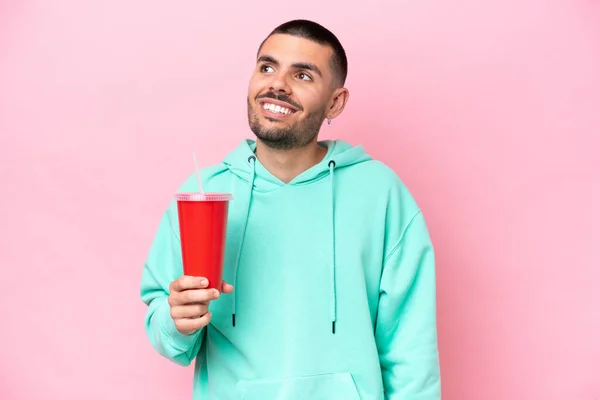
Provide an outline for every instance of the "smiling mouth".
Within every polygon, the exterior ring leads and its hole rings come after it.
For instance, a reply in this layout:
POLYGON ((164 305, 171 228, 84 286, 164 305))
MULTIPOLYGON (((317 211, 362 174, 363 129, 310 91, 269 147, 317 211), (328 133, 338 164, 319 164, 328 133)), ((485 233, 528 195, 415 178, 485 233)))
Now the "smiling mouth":
POLYGON ((263 109, 272 113, 284 115, 290 115, 296 112, 295 110, 283 106, 277 105, 267 102, 263 102, 261 105, 263 109))

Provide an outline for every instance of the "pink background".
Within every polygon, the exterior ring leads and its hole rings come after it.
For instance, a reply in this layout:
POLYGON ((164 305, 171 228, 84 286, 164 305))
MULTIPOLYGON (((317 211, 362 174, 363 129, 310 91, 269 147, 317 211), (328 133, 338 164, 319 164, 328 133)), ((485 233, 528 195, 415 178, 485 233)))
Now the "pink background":
POLYGON ((189 399, 192 371, 173 365, 152 350, 143 330, 144 307, 138 296, 141 269, 163 208, 192 166, 191 149, 197 150, 204 166, 218 161, 244 137, 251 137, 245 115, 246 90, 257 46, 271 28, 288 19, 307 17, 329 26, 346 46, 350 61, 350 101, 344 114, 323 130, 323 139, 336 137, 365 145, 372 154, 392 166, 407 183, 427 215, 438 256, 440 346, 444 400, 594 400, 600 398, 600 230, 600 116, 600 4, 594 1, 472 0, 371 1, 354 5, 347 1, 262 2, 146 1, 6 0, 0 3, 0 164, 1 188, 0 399, 189 399))

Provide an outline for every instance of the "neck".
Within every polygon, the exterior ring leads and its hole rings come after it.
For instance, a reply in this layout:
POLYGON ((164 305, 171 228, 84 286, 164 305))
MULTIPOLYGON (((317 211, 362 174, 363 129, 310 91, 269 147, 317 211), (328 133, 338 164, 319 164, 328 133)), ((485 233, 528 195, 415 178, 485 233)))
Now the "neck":
POLYGON ((272 174, 284 183, 289 183, 297 176, 320 162, 325 156, 328 150, 318 145, 316 140, 304 148, 285 150, 271 149, 259 140, 257 140, 256 152, 256 156, 264 167, 272 174))

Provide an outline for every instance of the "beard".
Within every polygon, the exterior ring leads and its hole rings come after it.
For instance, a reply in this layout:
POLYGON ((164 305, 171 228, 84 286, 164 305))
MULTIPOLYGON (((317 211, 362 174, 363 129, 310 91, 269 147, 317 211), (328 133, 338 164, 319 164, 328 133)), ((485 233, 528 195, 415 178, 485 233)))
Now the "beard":
POLYGON ((291 125, 279 128, 275 127, 271 128, 265 128, 260 123, 259 118, 248 97, 247 101, 249 125, 252 131, 258 139, 270 148, 278 150, 290 150, 305 147, 314 141, 318 134, 326 113, 326 106, 309 114, 303 121, 298 121, 291 125))

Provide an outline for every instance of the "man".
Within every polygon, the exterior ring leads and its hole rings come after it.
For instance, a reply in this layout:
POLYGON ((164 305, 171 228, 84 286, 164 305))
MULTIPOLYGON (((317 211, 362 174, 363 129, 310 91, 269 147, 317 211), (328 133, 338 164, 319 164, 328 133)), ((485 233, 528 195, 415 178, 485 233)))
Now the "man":
MULTIPOLYGON (((219 164, 201 172, 206 191, 233 193, 234 199, 230 206, 222 290, 206 289, 207 282, 201 277, 183 276, 176 202, 171 203, 163 217, 143 271, 140 296, 147 305, 146 328, 150 341, 160 354, 185 367, 195 360, 194 398, 217 400, 243 399, 250 400, 440 400, 440 379, 437 344, 434 252, 423 215, 411 195, 392 170, 367 155, 362 147, 353 147, 341 141, 318 141, 317 136, 325 119, 329 123, 342 113, 350 95, 344 85, 347 73, 347 61, 343 47, 331 32, 312 21, 294 20, 277 27, 261 44, 248 90, 248 121, 257 141, 245 140, 219 164)), ((181 186, 180 191, 198 191, 193 173, 181 186)))

